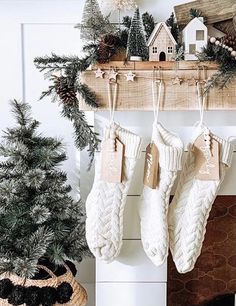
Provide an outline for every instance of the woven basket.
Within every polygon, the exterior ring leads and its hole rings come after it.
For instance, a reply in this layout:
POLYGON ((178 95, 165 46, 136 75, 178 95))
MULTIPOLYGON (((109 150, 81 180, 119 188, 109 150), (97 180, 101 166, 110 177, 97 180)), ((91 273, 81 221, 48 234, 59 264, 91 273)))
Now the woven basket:
MULTIPOLYGON (((70 301, 67 303, 61 304, 57 303, 53 305, 56 306, 86 306, 88 298, 86 290, 78 283, 68 267, 65 264, 66 273, 58 277, 50 270, 47 267, 40 265, 37 267, 44 270, 52 277, 46 280, 38 280, 24 279, 14 274, 5 273, 0 276, 0 280, 5 278, 9 278, 15 285, 22 285, 25 287, 33 286, 42 287, 48 286, 56 288, 63 282, 69 283, 73 289, 73 294, 70 301)), ((8 301, 4 299, 0 299, 0 306, 12 306, 8 301)), ((25 304, 20 305, 25 306, 25 304)))

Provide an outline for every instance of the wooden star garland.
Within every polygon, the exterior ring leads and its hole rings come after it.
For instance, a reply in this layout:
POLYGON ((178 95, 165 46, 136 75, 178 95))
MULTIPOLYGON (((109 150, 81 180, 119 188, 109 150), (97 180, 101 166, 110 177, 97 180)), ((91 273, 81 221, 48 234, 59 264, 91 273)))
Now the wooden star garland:
POLYGON ((197 82, 197 81, 193 76, 189 79, 188 80, 188 85, 191 86, 195 86, 197 82))
POLYGON ((95 72, 95 74, 96 78, 100 78, 103 79, 103 77, 105 73, 106 72, 103 72, 99 67, 95 72))
POLYGON ((108 77, 109 81, 117 81, 117 77, 118 73, 113 69, 112 68, 109 72, 108 77))
POLYGON ((125 74, 127 82, 128 81, 134 82, 134 79, 136 75, 131 71, 129 71, 129 72, 125 74))
POLYGON ((180 78, 178 77, 180 76, 176 76, 176 77, 172 79, 172 84, 175 85, 181 85, 181 84, 183 80, 180 78))

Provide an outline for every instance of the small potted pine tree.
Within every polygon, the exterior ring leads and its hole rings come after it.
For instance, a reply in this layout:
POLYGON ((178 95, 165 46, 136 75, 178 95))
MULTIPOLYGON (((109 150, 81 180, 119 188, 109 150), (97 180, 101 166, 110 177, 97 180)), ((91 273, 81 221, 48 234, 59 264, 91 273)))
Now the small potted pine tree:
POLYGON ((128 40, 127 45, 127 54, 130 60, 133 61, 138 61, 147 60, 148 58, 148 50, 144 31, 143 27, 143 23, 140 17, 140 14, 138 6, 135 10, 134 15, 132 19, 131 26, 129 32, 128 40))
POLYGON ((67 259, 81 261, 83 257, 90 254, 85 237, 85 220, 84 211, 81 201, 75 202, 69 194, 71 186, 67 184, 67 175, 58 167, 67 158, 61 141, 50 137, 46 137, 38 133, 39 122, 31 118, 30 105, 13 101, 12 106, 17 123, 15 127, 7 129, 3 136, 3 140, 0 145, 0 305, 50 306, 55 305, 86 305, 86 291, 75 280, 67 265, 67 270, 63 270, 67 259))

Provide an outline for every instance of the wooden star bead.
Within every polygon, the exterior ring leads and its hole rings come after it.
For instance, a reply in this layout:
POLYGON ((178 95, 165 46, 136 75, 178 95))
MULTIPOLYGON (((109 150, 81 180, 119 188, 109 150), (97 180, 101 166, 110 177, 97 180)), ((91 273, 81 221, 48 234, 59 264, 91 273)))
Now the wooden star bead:
POLYGON ((131 71, 130 71, 126 74, 125 75, 127 79, 127 81, 131 81, 134 82, 134 79, 136 75, 131 71))
POLYGON ((103 72, 99 67, 95 72, 95 77, 98 78, 104 79, 103 78, 103 77, 105 73, 106 72, 103 72))
POLYGON ((181 84, 183 80, 177 76, 173 79, 172 80, 172 84, 175 85, 181 85, 181 84))
POLYGON ((110 71, 108 75, 108 79, 111 81, 114 80, 112 81, 117 81, 117 79, 118 73, 113 69, 111 70, 110 71))
POLYGON ((191 86, 195 86, 197 82, 197 80, 193 77, 188 80, 188 85, 191 86))

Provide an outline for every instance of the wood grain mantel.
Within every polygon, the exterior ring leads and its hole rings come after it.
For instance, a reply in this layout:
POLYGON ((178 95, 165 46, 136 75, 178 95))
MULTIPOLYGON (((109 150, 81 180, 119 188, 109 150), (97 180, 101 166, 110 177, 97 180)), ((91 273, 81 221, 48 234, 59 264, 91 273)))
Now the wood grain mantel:
MULTIPOLYGON (((162 79, 164 84, 161 96, 160 110, 197 110, 199 107, 198 102, 196 85, 191 85, 191 78, 202 81, 217 72, 217 65, 212 62, 208 62, 200 63, 196 61, 181 61, 179 62, 129 62, 125 64, 122 62, 113 62, 93 67, 92 70, 88 70, 82 74, 81 81, 86 84, 96 93, 99 104, 99 110, 108 110, 108 74, 110 69, 113 68, 119 73, 117 80, 118 86, 118 96, 116 110, 123 111, 152 111, 152 81, 154 68, 156 69, 155 76, 162 79), (126 71, 131 71, 135 73, 136 77, 134 82, 127 82, 125 75, 126 71), (99 66, 105 73, 104 79, 99 78, 95 78, 95 71, 99 66), (182 80, 181 85, 177 84, 173 85, 173 81, 177 76, 182 80)), ((228 85, 228 87, 221 90, 213 87, 207 97, 206 110, 236 110, 236 80, 228 85)), ((81 98, 80 109, 87 111, 92 110, 81 98)))

